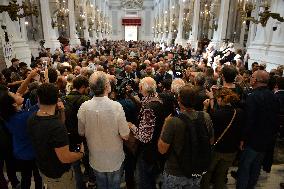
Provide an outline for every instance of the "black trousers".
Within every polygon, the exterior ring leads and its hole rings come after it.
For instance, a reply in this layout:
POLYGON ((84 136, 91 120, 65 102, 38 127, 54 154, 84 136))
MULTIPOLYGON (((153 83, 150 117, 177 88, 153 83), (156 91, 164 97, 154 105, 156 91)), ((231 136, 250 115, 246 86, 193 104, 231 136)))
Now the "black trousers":
POLYGON ((36 165, 35 160, 17 160, 18 165, 21 173, 21 189, 30 189, 31 184, 31 180, 32 176, 34 177, 35 185, 35 189, 41 189, 43 188, 42 179, 40 175, 39 171, 36 165))
POLYGON ((19 181, 16 175, 16 168, 15 161, 11 155, 4 160, 0 160, 0 188, 3 189, 1 188, 5 189, 8 183, 7 182, 3 172, 4 172, 3 167, 4 169, 4 162, 6 165, 6 169, 8 178, 11 183, 12 187, 16 187, 19 183, 19 181))

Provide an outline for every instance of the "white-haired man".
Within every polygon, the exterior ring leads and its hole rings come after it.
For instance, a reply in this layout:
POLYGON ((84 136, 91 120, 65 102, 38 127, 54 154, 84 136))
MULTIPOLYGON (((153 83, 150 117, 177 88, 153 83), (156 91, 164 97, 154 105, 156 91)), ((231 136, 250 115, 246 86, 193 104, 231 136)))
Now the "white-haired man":
POLYGON ((180 90, 184 85, 185 87, 185 82, 182 80, 184 79, 178 78, 176 80, 175 78, 172 82, 171 87, 171 92, 175 94, 176 95, 178 95, 180 90))
POLYGON ((138 189, 155 189, 155 180, 158 173, 163 170, 158 170, 157 164, 161 163, 162 158, 158 151, 157 146, 158 139, 161 132, 162 126, 166 116, 163 110, 163 102, 159 99, 156 91, 157 87, 156 83, 154 79, 150 77, 146 77, 140 81, 139 87, 140 91, 143 96, 142 103, 142 108, 139 115, 139 124, 137 127, 134 125, 129 125, 136 138, 140 141, 140 145, 138 153, 137 165, 138 177, 138 189))
POLYGON ((117 102, 113 101, 108 98, 108 94, 110 93, 111 89, 110 83, 107 75, 104 72, 98 71, 92 74, 90 78, 90 88, 95 96, 90 100, 82 104, 78 112, 78 131, 81 136, 85 136, 88 144, 90 164, 95 173, 98 188, 107 189, 107 188, 118 189, 120 188, 120 181, 122 173, 122 166, 125 156, 123 149, 123 139, 128 140, 129 129, 122 106, 117 102))

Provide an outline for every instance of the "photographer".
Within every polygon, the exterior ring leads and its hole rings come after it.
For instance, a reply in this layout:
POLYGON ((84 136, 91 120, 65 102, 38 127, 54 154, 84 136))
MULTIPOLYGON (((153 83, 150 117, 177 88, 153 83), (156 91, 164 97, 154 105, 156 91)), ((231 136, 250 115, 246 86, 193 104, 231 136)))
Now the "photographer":
MULTIPOLYGON (((135 88, 136 83, 132 80, 124 82, 123 83, 117 91, 116 96, 117 101, 121 104, 125 113, 126 118, 127 122, 131 122, 133 124, 137 124, 138 120, 137 119, 139 111, 139 103, 135 97, 137 93, 135 92, 134 92, 133 88, 135 88)), ((125 179, 127 188, 134 188, 135 186, 135 179, 134 175, 136 163, 136 140, 131 140, 135 138, 129 137, 129 138, 127 142, 125 141, 124 147, 125 157, 124 165, 125 173, 125 179)))
POLYGON ((187 69, 186 68, 186 67, 185 63, 178 59, 175 58, 177 57, 175 57, 172 62, 173 68, 173 72, 174 78, 182 78, 183 76, 183 70, 187 69))

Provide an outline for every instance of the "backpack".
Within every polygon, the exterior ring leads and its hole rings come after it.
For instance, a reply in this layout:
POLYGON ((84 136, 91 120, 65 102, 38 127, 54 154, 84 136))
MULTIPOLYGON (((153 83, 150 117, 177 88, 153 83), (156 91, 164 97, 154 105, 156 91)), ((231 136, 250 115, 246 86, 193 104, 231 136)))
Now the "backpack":
POLYGON ((210 164, 211 158, 211 151, 210 138, 208 130, 204 122, 204 118, 203 113, 198 111, 198 116, 196 120, 191 120, 186 114, 180 113, 177 117, 184 122, 186 126, 184 134, 184 143, 181 152, 176 154, 179 166, 185 177, 191 178, 197 176, 202 176, 207 171, 210 164))
POLYGON ((75 149, 77 145, 81 143, 83 138, 78 134, 78 121, 77 114, 82 102, 84 98, 84 96, 82 95, 69 95, 65 96, 63 101, 64 103, 65 110, 65 114, 66 120, 65 118, 65 123, 68 133, 70 146, 70 150, 71 150, 75 149))

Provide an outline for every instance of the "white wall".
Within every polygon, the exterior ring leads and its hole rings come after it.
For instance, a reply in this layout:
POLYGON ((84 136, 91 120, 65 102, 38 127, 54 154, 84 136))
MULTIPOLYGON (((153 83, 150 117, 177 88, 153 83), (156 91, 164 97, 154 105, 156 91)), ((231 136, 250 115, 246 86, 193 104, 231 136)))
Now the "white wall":
MULTIPOLYGON (((256 30, 254 30, 255 26, 252 25, 250 31, 251 29, 250 39, 248 48, 248 52, 250 56, 249 64, 255 61, 260 63, 261 62, 265 62, 267 65, 267 70, 275 68, 279 65, 284 65, 284 22, 281 23, 274 19, 270 18, 267 23, 266 27, 262 27, 260 23, 257 25, 256 30), (278 29, 274 32, 272 28, 278 22, 278 29)), ((284 0, 272 0, 271 12, 279 13, 283 18, 284 14, 284 0)))
MULTIPOLYGON (((153 40, 152 31, 153 21, 154 17, 153 6, 153 2, 154 1, 150 0, 149 1, 145 0, 143 9, 138 11, 138 15, 137 16, 141 18, 142 24, 138 28, 138 40, 143 40, 148 41, 153 40)), ((118 5, 114 5, 110 7, 111 14, 112 32, 111 39, 114 40, 124 40, 125 33, 124 32, 124 26, 122 26, 122 20, 125 16, 126 11, 118 5)))
POLYGON ((149 41, 153 41, 154 39, 153 40, 152 30, 152 26, 154 25, 153 21, 154 17, 154 13, 152 9, 152 7, 148 7, 146 8, 140 12, 140 15, 142 23, 141 27, 139 29, 139 40, 149 41))

